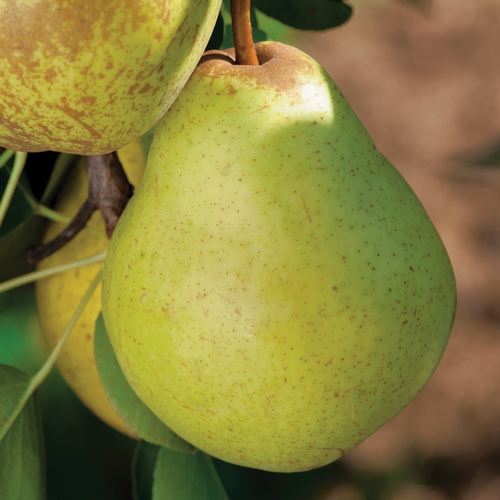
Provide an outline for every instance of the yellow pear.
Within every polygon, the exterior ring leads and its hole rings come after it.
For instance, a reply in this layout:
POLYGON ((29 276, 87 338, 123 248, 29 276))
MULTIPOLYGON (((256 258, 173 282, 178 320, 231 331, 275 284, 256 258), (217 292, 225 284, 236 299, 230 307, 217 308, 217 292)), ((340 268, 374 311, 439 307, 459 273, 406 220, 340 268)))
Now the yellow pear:
POLYGON ((0 146, 20 151, 32 152, 50 150, 87 155, 109 153, 133 141, 150 129, 165 112, 181 90, 205 49, 219 13, 221 0, 71 0, 0 0, 0 146))
MULTIPOLYGON (((99 378, 94 355, 94 325, 101 308, 100 303, 101 289, 100 284, 88 303, 65 344, 57 360, 57 366, 64 379, 86 405, 105 422, 116 429, 132 437, 137 437, 135 431, 122 419, 111 405, 99 378)), ((103 264, 96 264, 56 274, 38 281, 36 285, 36 299, 42 328, 49 347, 53 349, 65 330, 70 319, 88 287, 103 264)), ((47 269, 96 255, 108 246, 104 223, 100 212, 95 212, 83 231, 66 245, 54 254, 45 259, 38 265, 38 269, 47 269)), ((64 185, 56 209, 72 219, 85 200, 88 192, 88 185, 85 168, 85 160, 82 156, 64 185)), ((139 184, 145 166, 139 144, 135 141, 117 152, 131 183, 135 186, 139 184)), ((44 240, 50 240, 64 228, 64 224, 50 222, 44 240)))
POLYGON ((317 468, 338 459, 399 413, 415 397, 431 377, 445 349, 454 318, 456 295, 454 275, 446 250, 424 208, 402 176, 376 148, 369 135, 330 77, 314 60, 291 46, 269 42, 256 45, 260 66, 236 65, 232 52, 207 52, 171 109, 156 126, 143 181, 122 216, 111 239, 103 274, 102 312, 109 337, 125 376, 140 398, 178 435, 209 454, 232 463, 272 471, 291 472, 317 468))

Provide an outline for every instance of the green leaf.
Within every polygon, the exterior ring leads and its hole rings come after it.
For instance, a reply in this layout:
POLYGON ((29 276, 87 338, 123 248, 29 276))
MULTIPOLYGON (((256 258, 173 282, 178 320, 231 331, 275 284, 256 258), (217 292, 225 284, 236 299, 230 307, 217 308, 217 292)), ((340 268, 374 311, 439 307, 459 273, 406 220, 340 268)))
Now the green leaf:
POLYGON ((224 37, 225 25, 223 16, 221 12, 220 12, 215 26, 210 39, 205 50, 216 50, 220 48, 224 37))
MULTIPOLYGON (((220 48, 222 50, 234 47, 232 25, 232 21, 230 11, 230 6, 229 2, 223 2, 221 13, 225 23, 225 30, 221 41, 220 48)), ((257 13, 253 7, 250 10, 251 16, 252 34, 254 43, 270 40, 273 39, 268 36, 267 32, 260 29, 257 17, 257 13)), ((277 25, 284 26, 273 21, 277 25)))
POLYGON ((352 14, 352 7, 339 0, 254 0, 252 5, 265 14, 287 25, 297 29, 308 30, 324 30, 333 28, 341 25, 348 21, 352 14))
POLYGON ((210 457, 206 454, 200 451, 193 455, 179 453, 162 447, 159 451, 154 473, 153 500, 229 500, 226 492, 210 457))
POLYGON ((132 476, 134 500, 229 500, 225 490, 210 457, 199 450, 195 455, 184 454, 156 445, 142 441, 137 446, 134 455, 132 470, 132 476))
POLYGON ((270 40, 267 33, 260 29, 256 13, 256 10, 252 7, 250 11, 252 30, 252 34, 254 43, 270 40))
POLYGON ((221 9, 223 13, 224 14, 228 14, 230 13, 231 5, 231 0, 222 0, 222 4, 221 9))
MULTIPOLYGON (((35 393, 28 401, 8 431, 0 442, 0 498, 11 500, 42 500, 46 498, 46 479, 44 441, 37 394, 35 393)), ((4 425, 17 406, 30 381, 30 377, 14 367, 0 364, 0 430, 4 425)))
POLYGON ((154 474, 160 446, 140 440, 137 445, 134 452, 134 456, 132 464, 132 483, 134 500, 152 500, 154 478, 154 474))
POLYGON ((32 215, 3 237, 0 237, 0 283, 18 276, 31 272, 35 269, 28 264, 24 256, 24 251, 29 245, 37 243, 42 237, 45 221, 40 217, 32 215))
MULTIPOLYGON (((0 228, 0 238, 17 226, 20 221, 23 221, 33 213, 33 206, 30 200, 34 198, 31 192, 29 184, 25 174, 22 173, 13 195, 4 220, 0 228)), ((0 193, 4 192, 8 182, 12 170, 13 158, 11 158, 5 167, 0 170, 0 193)))
POLYGON ((500 138, 495 138, 471 149, 468 151, 459 155, 456 159, 462 164, 473 167, 498 169, 500 166, 500 138))
MULTIPOLYGON (((38 243, 42 237, 44 228, 47 220, 35 214, 35 208, 38 201, 33 195, 25 176, 23 175, 20 183, 16 189, 12 202, 8 209, 4 223, 0 229, 0 283, 20 275, 33 271, 33 267, 28 265, 24 256, 24 251, 29 245, 38 243)), ((69 167, 74 163, 75 155, 60 154, 57 158, 49 180, 39 203, 47 204, 51 202, 69 167)), ((0 172, 0 178, 9 173, 9 168, 2 168, 0 172)), ((0 179, 0 194, 5 186, 0 179)))
MULTIPOLYGON (((232 24, 228 24, 225 31, 221 46, 221 50, 234 47, 232 24)), ((267 33, 260 29, 255 26, 252 30, 253 39, 254 43, 256 43, 269 40, 267 33)))
POLYGON ((106 331, 101 312, 96 321, 94 340, 94 346, 96 362, 99 374, 112 405, 127 423, 143 439, 154 444, 161 445, 180 452, 189 453, 195 453, 195 448, 177 435, 160 420, 140 399, 129 385, 119 365, 106 331))
POLYGON ((5 149, 0 146, 0 169, 4 167, 7 163, 9 160, 9 158, 11 158, 15 155, 15 151, 5 149))
POLYGON ((75 163, 78 157, 79 156, 64 153, 60 153, 57 157, 53 168, 40 200, 41 204, 49 204, 63 182, 68 171, 75 163))
POLYGON ((430 14, 431 10, 433 6, 433 0, 395 0, 400 3, 405 4, 414 8, 422 13, 426 15, 430 14))
POLYGON ((0 364, 0 438, 5 433, 5 429, 12 414, 15 412, 20 400, 22 399, 31 381, 30 377, 18 369, 8 365, 0 364))
POLYGON ((232 28, 232 24, 227 24, 225 28, 225 31, 223 39, 221 45, 220 49, 223 50, 234 47, 233 36, 232 28))

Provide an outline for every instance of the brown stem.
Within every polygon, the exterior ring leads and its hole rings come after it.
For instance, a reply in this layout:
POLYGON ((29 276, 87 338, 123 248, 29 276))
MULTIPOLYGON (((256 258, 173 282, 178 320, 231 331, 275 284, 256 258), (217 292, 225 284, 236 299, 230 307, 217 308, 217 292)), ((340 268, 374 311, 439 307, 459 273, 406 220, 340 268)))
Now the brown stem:
POLYGON ((82 230, 94 212, 98 207, 89 197, 71 222, 65 227, 61 233, 47 243, 39 245, 33 245, 27 248, 25 252, 26 261, 31 265, 35 265, 43 259, 54 253, 61 248, 82 230))
POLYGON ((259 64, 253 41, 251 22, 250 15, 251 0, 231 0, 231 13, 233 33, 233 39, 236 56, 236 63, 240 65, 251 65, 258 66, 259 64))
POLYGON ((107 235, 110 238, 115 228, 119 218, 133 193, 133 186, 129 183, 125 173, 116 153, 116 152, 110 154, 91 156, 87 156, 87 174, 89 182, 89 198, 93 198, 98 207, 101 211, 105 222, 107 235))
POLYGON ((29 247, 25 252, 26 259, 30 265, 35 265, 43 259, 58 250, 72 239, 84 228, 94 211, 100 209, 105 223, 107 236, 110 238, 121 214, 133 193, 133 186, 129 183, 125 173, 116 153, 103 155, 88 156, 86 160, 88 182, 89 182, 88 198, 74 218, 59 235, 52 240, 44 244, 29 247))

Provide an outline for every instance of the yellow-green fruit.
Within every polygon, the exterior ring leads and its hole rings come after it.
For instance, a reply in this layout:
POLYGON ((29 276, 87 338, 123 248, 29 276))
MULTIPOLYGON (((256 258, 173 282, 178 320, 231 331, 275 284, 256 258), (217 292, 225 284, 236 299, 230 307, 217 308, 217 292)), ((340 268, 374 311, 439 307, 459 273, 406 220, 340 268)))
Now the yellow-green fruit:
POLYGON ((89 155, 112 152, 136 139, 150 129, 165 112, 181 90, 205 49, 216 21, 222 0, 0 0, 0 146, 20 151, 37 151, 50 150, 89 155))
POLYGON ((169 112, 156 127, 143 182, 117 225, 104 266, 102 305, 106 328, 124 373, 139 396, 174 432, 209 454, 229 462, 272 471, 299 471, 322 466, 342 456, 402 410, 421 390, 437 366, 446 345, 454 317, 456 294, 454 275, 445 248, 419 200, 397 170, 377 151, 370 137, 329 76, 312 59, 296 49, 276 43, 257 44, 260 66, 237 66, 227 54, 216 52, 204 57, 169 112))
MULTIPOLYGON (((117 413, 110 403, 99 378, 95 360, 93 343, 95 322, 100 311, 101 289, 99 285, 81 315, 65 344, 57 360, 57 365, 64 379, 80 398, 95 414, 112 427, 132 437, 137 437, 136 433, 117 413)), ((53 349, 65 330, 75 310, 102 264, 96 264, 56 274, 38 281, 36 285, 36 298, 42 328, 49 347, 53 349)), ((45 259, 39 264, 38 269, 47 269, 96 255, 104 250, 108 243, 104 223, 100 212, 95 212, 85 229, 59 251, 45 259)), ((88 193, 88 189, 83 156, 63 187, 56 209, 70 218, 74 216, 85 200, 88 193)), ((145 165, 139 145, 135 142, 119 150, 118 154, 131 183, 135 186, 139 184, 145 165)), ((58 235, 65 225, 51 222, 45 235, 45 240, 49 240, 58 235)))

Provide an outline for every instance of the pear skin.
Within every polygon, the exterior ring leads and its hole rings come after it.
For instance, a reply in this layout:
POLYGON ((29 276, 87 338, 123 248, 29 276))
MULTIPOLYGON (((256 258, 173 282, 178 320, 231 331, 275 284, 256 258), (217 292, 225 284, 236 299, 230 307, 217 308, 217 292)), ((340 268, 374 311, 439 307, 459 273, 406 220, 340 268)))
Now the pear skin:
MULTIPOLYGON (((57 366, 62 376, 86 406, 111 427, 131 437, 138 438, 137 434, 121 417, 112 406, 106 394, 98 374, 94 353, 94 326, 101 309, 101 286, 99 285, 81 315, 58 357, 57 366)), ((67 271, 36 281, 36 294, 37 306, 44 336, 50 349, 53 349, 61 337, 78 305, 102 264, 96 264, 67 271)), ((38 269, 47 269, 96 255, 105 250, 108 244, 104 221, 100 212, 95 212, 85 228, 72 240, 58 251, 40 262, 38 269)), ((56 207, 62 213, 70 218, 74 216, 87 197, 88 189, 84 160, 83 156, 77 165, 70 173, 70 177, 64 185, 56 207)), ((140 146, 135 141, 118 151, 118 155, 131 183, 136 187, 139 183, 145 167, 140 146)), ((45 236, 46 241, 52 239, 64 229, 64 224, 51 222, 48 226, 45 236)))
POLYGON ((167 110, 180 91, 198 62, 210 38, 220 9, 221 0, 108 0, 104 2, 97 0, 0 0, 0 146, 19 151, 32 152, 50 150, 86 155, 104 154, 117 150, 147 132, 167 110))
POLYGON ((112 238, 104 266, 102 304, 106 329, 125 375, 141 399, 176 433, 206 453, 231 463, 270 471, 293 472, 317 468, 338 459, 398 414, 419 393, 433 373, 446 347, 455 314, 456 292, 454 275, 445 247, 418 198, 400 174, 379 151, 334 82, 316 62, 299 50, 279 43, 267 42, 256 45, 260 66, 237 66, 232 52, 207 52, 171 109, 156 127, 143 182, 122 216, 112 238))

